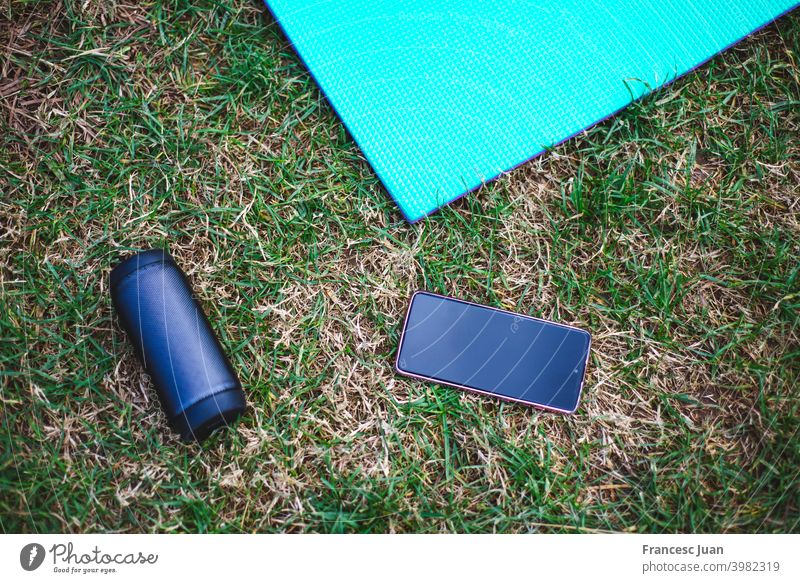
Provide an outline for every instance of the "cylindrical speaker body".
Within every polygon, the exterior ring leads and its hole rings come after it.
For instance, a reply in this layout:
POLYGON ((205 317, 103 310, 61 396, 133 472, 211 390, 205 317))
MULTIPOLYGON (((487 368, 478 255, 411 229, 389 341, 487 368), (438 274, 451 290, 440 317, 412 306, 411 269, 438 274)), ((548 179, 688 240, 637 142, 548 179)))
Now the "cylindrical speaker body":
POLYGON ((236 419, 247 408, 242 387, 210 326, 183 273, 166 250, 155 249, 136 254, 120 263, 112 270, 110 284, 112 300, 122 325, 153 382, 170 423, 184 440, 203 440, 215 429, 236 419))

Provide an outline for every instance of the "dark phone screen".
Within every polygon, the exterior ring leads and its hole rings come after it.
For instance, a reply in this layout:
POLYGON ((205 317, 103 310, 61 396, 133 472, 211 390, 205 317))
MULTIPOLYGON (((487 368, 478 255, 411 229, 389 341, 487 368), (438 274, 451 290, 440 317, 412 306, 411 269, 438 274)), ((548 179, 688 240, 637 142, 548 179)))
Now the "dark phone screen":
POLYGON ((582 330, 423 292, 417 292, 412 299, 397 359, 398 372, 475 390, 566 412, 573 412, 577 407, 583 382, 591 335, 582 330))

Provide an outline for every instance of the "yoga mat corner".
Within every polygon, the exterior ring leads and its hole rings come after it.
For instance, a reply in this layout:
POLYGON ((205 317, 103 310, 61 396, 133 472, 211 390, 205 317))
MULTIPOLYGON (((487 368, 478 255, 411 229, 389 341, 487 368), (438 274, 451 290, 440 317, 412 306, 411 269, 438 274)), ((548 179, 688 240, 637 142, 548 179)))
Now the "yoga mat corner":
POLYGON ((796 0, 605 0, 544 0, 534 3, 521 0, 438 0, 337 1, 331 0, 265 0, 266 5, 408 222, 414 222, 623 109, 632 102, 705 63, 710 58, 800 5, 796 0))

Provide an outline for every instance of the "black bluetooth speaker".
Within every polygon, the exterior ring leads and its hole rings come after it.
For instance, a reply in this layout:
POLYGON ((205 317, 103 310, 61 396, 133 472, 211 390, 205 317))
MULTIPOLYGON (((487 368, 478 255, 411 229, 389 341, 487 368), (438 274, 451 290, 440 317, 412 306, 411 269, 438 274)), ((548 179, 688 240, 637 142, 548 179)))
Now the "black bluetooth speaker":
POLYGON ((112 300, 122 325, 153 382, 170 423, 184 440, 203 440, 215 429, 233 421, 245 410, 246 404, 241 385, 183 273, 166 250, 155 249, 139 253, 121 262, 111 271, 110 284, 112 300))

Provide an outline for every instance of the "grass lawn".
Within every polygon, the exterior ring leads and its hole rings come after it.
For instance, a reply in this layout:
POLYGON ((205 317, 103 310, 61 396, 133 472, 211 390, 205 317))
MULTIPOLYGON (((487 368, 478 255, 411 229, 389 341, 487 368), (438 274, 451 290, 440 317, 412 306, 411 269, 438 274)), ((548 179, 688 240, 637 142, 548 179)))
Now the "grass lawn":
POLYGON ((0 530, 49 532, 472 531, 798 532, 800 518, 800 13, 788 15, 692 74, 417 225, 406 224, 264 7, 255 1, 78 1, 4 0, 0 13, 0 530), (399 377, 391 369, 408 298, 420 288, 580 326, 594 335, 583 403, 574 417, 550 414, 399 377), (168 429, 156 397, 111 310, 108 270, 131 250, 167 245, 190 278, 245 387, 251 410, 236 427, 213 436, 203 447, 183 444, 168 429))

